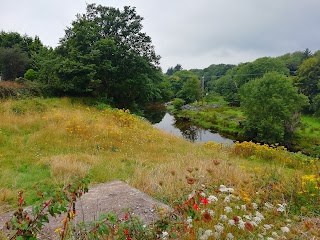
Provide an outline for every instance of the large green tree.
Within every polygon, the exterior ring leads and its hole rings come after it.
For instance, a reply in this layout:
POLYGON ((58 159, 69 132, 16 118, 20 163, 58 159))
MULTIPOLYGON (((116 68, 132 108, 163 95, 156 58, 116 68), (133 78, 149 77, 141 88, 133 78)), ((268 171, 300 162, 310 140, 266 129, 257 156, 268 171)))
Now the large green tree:
POLYGON ((13 81, 16 77, 23 76, 27 67, 29 63, 29 59, 26 53, 22 51, 19 47, 16 46, 12 48, 0 48, 0 75, 1 73, 3 79, 5 80, 9 80, 13 81))
POLYGON ((245 133, 248 138, 261 142, 268 143, 283 143, 287 144, 290 140, 299 122, 299 113, 302 107, 308 104, 307 97, 302 94, 299 94, 297 88, 293 86, 291 79, 277 72, 271 72, 265 74, 263 77, 253 80, 243 86, 240 91, 241 106, 245 114, 246 118, 244 125, 245 133))
POLYGON ((123 11, 115 8, 92 4, 88 4, 86 13, 81 15, 77 15, 77 19, 72 22, 72 26, 66 30, 66 34, 62 39, 57 51, 63 60, 60 64, 58 76, 62 83, 65 87, 64 91, 68 93, 85 94, 93 94, 101 96, 105 96, 113 100, 116 105, 123 107, 129 107, 135 104, 144 104, 150 101, 161 100, 161 85, 163 77, 158 66, 159 57, 155 52, 150 37, 143 32, 141 21, 144 19, 137 14, 135 8, 129 7, 124 7, 123 11))

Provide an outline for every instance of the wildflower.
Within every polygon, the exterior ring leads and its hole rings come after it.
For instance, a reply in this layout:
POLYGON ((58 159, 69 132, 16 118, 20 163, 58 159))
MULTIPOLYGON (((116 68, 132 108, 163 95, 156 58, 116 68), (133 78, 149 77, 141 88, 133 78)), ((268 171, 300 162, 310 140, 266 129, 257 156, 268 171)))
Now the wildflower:
POLYGON ((210 213, 208 211, 204 211, 202 215, 201 214, 201 219, 205 222, 207 223, 211 221, 212 219, 210 213))
POLYGON ((208 198, 208 202, 210 203, 219 201, 218 200, 218 198, 212 195, 211 194, 208 198))
POLYGON ((240 206, 236 205, 235 208, 238 210, 240 210, 240 206))
POLYGON ((127 213, 124 217, 125 220, 128 220, 129 219, 129 215, 127 213))
POLYGON ((210 209, 209 208, 208 213, 211 215, 209 216, 214 216, 214 211, 210 209))
POLYGON ((260 218, 262 221, 264 218, 264 217, 260 212, 256 211, 256 217, 260 218))
POLYGON ((206 198, 204 198, 200 196, 200 200, 201 204, 206 205, 209 203, 208 199, 206 198))
POLYGON ((277 238, 279 236, 277 232, 272 232, 271 234, 272 236, 277 238))
POLYGON ((230 240, 234 239, 234 237, 232 233, 228 233, 226 237, 226 240, 230 240))
POLYGON ((224 209, 225 212, 227 213, 232 212, 232 208, 228 206, 227 205, 224 209))
POLYGON ((229 219, 228 218, 226 215, 221 215, 220 218, 221 221, 225 221, 229 219))
POLYGON ((224 202, 228 202, 229 204, 230 200, 230 196, 226 196, 224 200, 224 202))
POLYGON ((258 226, 258 223, 255 221, 250 221, 250 224, 256 227, 258 226))
POLYGON ((193 205, 194 210, 198 211, 199 210, 199 206, 195 203, 193 205))
POLYGON ((253 217, 253 220, 257 225, 261 223, 262 219, 258 217, 253 217))
POLYGON ((251 213, 250 215, 243 215, 244 218, 248 220, 251 220, 251 215, 250 217, 251 213))
POLYGON ((231 219, 229 221, 228 219, 228 224, 231 226, 235 226, 235 220, 231 219))
POLYGON ((241 205, 241 210, 246 211, 246 205, 241 205))
POLYGON ((251 223, 247 222, 245 224, 245 228, 250 232, 252 232, 254 228, 253 227, 251 223))
POLYGON ((267 239, 265 240, 273 240, 275 239, 271 237, 267 237, 267 239))
POLYGON ((280 230, 284 233, 289 233, 290 231, 290 229, 289 228, 285 226, 286 227, 281 227, 280 230))
POLYGON ((232 188, 228 188, 224 185, 220 185, 219 191, 222 192, 226 192, 233 193, 234 191, 234 189, 232 188))
POLYGON ((264 240, 264 238, 262 234, 258 234, 257 236, 259 240, 264 240))
POLYGON ((224 227, 222 223, 218 223, 217 225, 214 225, 215 230, 219 233, 221 233, 224 229, 224 227))
POLYGON ((192 223, 193 220, 191 216, 188 216, 187 219, 187 223, 192 223))
POLYGON ((201 197, 205 197, 207 195, 203 192, 201 192, 200 195, 201 197))
POLYGON ((257 204, 253 202, 252 205, 255 210, 256 208, 257 210, 258 206, 257 204))
POLYGON ((263 227, 268 230, 269 228, 270 230, 273 226, 269 224, 264 224, 263 227))
POLYGON ((272 209, 273 207, 274 206, 270 203, 267 202, 263 205, 265 205, 265 207, 269 208, 267 209, 272 209))
POLYGON ((278 212, 284 212, 285 210, 286 204, 284 203, 282 204, 277 204, 278 208, 277 209, 278 212))
POLYGON ((245 226, 245 222, 241 220, 239 220, 238 227, 240 229, 244 230, 245 226))
POLYGON ((163 233, 162 231, 162 237, 163 239, 168 237, 169 236, 168 232, 164 231, 163 233))
POLYGON ((55 233, 59 232, 63 229, 62 228, 58 228, 54 230, 55 233))

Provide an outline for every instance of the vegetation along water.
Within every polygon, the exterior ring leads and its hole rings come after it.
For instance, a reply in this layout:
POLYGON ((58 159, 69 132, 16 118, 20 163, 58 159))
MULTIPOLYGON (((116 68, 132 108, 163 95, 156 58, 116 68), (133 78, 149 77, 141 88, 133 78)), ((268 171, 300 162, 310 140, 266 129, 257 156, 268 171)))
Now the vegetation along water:
MULTIPOLYGON (((89 178, 92 184, 119 179, 170 205, 181 220, 159 210, 161 221, 147 227, 128 218, 122 221, 108 215, 100 220, 99 231, 87 227, 84 239, 96 238, 113 239, 153 239, 157 238, 190 239, 320 239, 320 161, 320 50, 312 53, 308 49, 290 53, 277 57, 263 57, 251 62, 237 64, 214 64, 204 69, 194 69, 186 70, 179 64, 163 73, 158 65, 160 57, 156 53, 150 37, 142 31, 142 19, 133 7, 126 7, 122 10, 89 3, 84 14, 79 14, 67 29, 56 48, 44 46, 38 37, 23 36, 15 32, 0 32, 0 209, 0 213, 15 209, 17 200, 21 211, 24 205, 49 203, 51 213, 67 212, 67 219, 72 219, 71 210, 65 208, 68 201, 77 198, 87 190, 87 180, 80 181, 82 186, 73 188, 68 184, 89 178), (198 126, 218 132, 223 136, 242 141, 227 145, 209 141, 192 143, 153 127, 150 123, 159 123, 163 117, 171 117, 166 111, 178 118, 188 119, 198 126), (150 111, 150 104, 171 102, 160 114, 150 111), (63 202, 53 189, 60 189, 59 193, 68 191, 63 202)), ((20 218, 14 217, 9 224, 15 231, 10 238, 25 239, 34 239, 42 225, 34 227, 39 219, 39 208, 34 208, 35 217, 31 219, 20 212, 20 218)), ((56 230, 61 239, 75 239, 75 231, 56 230)), ((182 126, 193 141, 196 135, 194 127, 182 126)), ((67 230, 66 222, 62 229, 67 230)))

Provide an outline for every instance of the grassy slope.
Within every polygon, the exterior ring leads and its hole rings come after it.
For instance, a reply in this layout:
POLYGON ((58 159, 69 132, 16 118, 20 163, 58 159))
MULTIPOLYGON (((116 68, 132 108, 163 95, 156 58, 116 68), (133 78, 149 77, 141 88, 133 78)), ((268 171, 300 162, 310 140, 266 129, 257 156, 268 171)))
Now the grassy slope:
MULTIPOLYGON (((291 197, 299 191, 301 183, 301 176, 307 174, 314 174, 317 170, 316 165, 292 164, 292 159, 286 161, 287 155, 279 155, 280 158, 264 159, 263 155, 251 156, 217 145, 193 144, 154 128, 150 124, 123 111, 109 109, 101 111, 69 99, 37 99, 14 101, 3 101, 0 106, 0 164, 1 168, 0 181, 0 212, 13 208, 17 191, 22 190, 26 191, 26 200, 29 205, 36 200, 33 185, 49 186, 67 182, 72 178, 78 176, 82 177, 89 174, 93 183, 108 181, 114 179, 120 179, 155 197, 168 203, 172 203, 184 193, 190 191, 192 186, 185 183, 186 175, 192 175, 199 180, 215 184, 221 184, 230 185, 251 196, 258 191, 267 194, 259 197, 265 200, 272 201, 273 197, 291 197), (275 190, 270 192, 270 187, 275 190)), ((302 199, 296 206, 291 209, 299 209, 304 203, 302 199)), ((305 157, 293 157, 295 162, 305 157)), ((311 210, 314 202, 307 200, 311 206, 311 210)))

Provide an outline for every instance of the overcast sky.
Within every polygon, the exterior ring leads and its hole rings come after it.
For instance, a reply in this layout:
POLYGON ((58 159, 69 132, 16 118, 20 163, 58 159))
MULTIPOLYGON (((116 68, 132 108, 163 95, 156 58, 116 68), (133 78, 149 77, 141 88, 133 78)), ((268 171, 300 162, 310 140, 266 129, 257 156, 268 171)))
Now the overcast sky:
POLYGON ((9 31, 14 31, 31 36, 38 35, 44 44, 53 47, 57 46, 60 38, 64 36, 64 29, 69 26, 77 13, 85 13, 86 3, 96 3, 108 6, 112 6, 121 8, 126 5, 135 6, 138 14, 144 17, 143 24, 145 32, 151 37, 157 53, 161 56, 161 66, 164 71, 169 67, 180 63, 184 69, 208 67, 210 64, 229 63, 237 64, 241 62, 252 61, 261 56, 276 56, 291 52, 309 48, 312 52, 320 49, 320 32, 319 28, 320 20, 320 0, 173 0, 62 0, 0 0, 0 30, 9 31))

